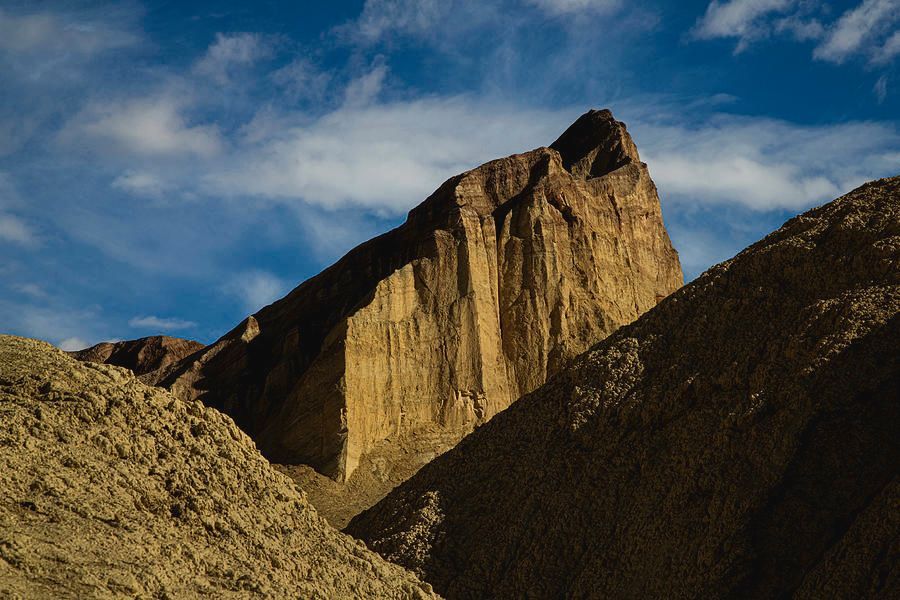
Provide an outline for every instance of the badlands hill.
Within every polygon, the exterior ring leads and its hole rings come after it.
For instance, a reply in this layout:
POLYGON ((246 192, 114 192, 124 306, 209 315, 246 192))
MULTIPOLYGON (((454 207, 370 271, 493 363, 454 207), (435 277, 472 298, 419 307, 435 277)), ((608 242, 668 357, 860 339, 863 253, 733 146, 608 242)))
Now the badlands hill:
POLYGON ((158 383, 184 399, 198 399, 233 416, 272 462, 307 465, 339 481, 346 481, 363 462, 387 486, 392 481, 390 457, 400 454, 416 468, 542 382, 577 354, 653 306, 683 283, 680 265, 663 225, 656 189, 624 125, 606 111, 592 111, 579 118, 552 146, 498 160, 452 178, 409 214, 405 224, 354 249, 339 262, 249 318, 217 342, 170 369, 158 383))
POLYGON ((89 348, 68 353, 74 358, 81 361, 110 364, 130 369, 137 375, 144 375, 166 367, 196 352, 204 347, 200 342, 167 336, 152 336, 134 340, 99 343, 89 348))
POLYGON ((275 472, 231 419, 197 402, 182 402, 161 389, 144 385, 128 370, 108 365, 78 362, 46 343, 0 335, 0 555, 0 598, 190 598, 202 596, 221 598, 431 598, 430 588, 401 568, 387 563, 356 541, 332 529, 307 502, 304 494, 286 477, 275 472))
POLYGON ((801 215, 733 259, 719 265, 577 359, 570 367, 487 423, 352 522, 348 530, 388 558, 417 571, 447 598, 596 597, 631 598, 897 598, 900 586, 900 204, 900 177, 872 182, 831 203, 801 215))

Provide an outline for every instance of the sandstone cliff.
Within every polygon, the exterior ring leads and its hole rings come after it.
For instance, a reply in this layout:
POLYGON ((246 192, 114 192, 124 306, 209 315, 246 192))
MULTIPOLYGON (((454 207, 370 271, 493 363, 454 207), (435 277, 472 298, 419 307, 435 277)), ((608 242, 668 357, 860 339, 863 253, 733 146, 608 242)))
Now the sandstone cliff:
POLYGON ((354 249, 339 262, 248 319, 216 343, 182 363, 158 382, 184 398, 197 398, 232 415, 272 461, 307 465, 343 481, 377 442, 434 424, 460 437, 545 381, 571 358, 654 305, 683 283, 679 262, 663 226, 657 192, 625 128, 607 111, 591 111, 580 118, 550 147, 494 161, 451 179, 411 212, 403 225, 354 249))
POLYGON ((170 365, 185 358, 204 347, 200 342, 166 336, 152 336, 139 339, 115 342, 103 342, 79 351, 69 352, 72 357, 81 361, 110 364, 130 369, 137 375, 144 375, 170 365))
POLYGON ((577 359, 570 367, 474 432, 351 523, 348 530, 388 558, 416 570, 448 598, 586 598, 895 598, 900 590, 900 298, 900 177, 872 182, 831 203, 796 218, 733 259, 715 267, 577 359))
POLYGON ((431 598, 429 587, 365 549, 360 543, 331 529, 289 479, 273 470, 231 419, 197 402, 181 402, 162 390, 141 384, 130 371, 108 365, 76 362, 46 343, 0 335, 0 569, 0 598, 249 598, 431 598))

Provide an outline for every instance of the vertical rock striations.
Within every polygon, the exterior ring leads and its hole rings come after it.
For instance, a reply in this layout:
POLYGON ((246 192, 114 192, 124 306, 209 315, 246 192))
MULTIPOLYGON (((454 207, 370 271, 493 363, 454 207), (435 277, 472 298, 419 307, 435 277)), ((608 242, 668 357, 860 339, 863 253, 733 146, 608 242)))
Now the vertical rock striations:
POLYGON ((523 398, 427 466, 350 524, 348 529, 386 557, 417 571, 446 598, 895 598, 900 587, 898 555, 900 536, 900 221, 899 177, 870 183, 840 199, 798 217, 731 260, 713 268, 636 321, 602 341, 535 392, 523 398))
POLYGON ((434 424, 461 436, 542 383, 571 358, 648 309, 681 285, 683 273, 662 222, 656 189, 625 128, 607 111, 591 111, 580 118, 552 146, 494 161, 450 179, 410 213, 405 224, 352 250, 339 262, 248 319, 216 343, 171 369, 158 383, 187 398, 197 398, 232 415, 272 461, 305 464, 343 481, 377 442, 434 424))

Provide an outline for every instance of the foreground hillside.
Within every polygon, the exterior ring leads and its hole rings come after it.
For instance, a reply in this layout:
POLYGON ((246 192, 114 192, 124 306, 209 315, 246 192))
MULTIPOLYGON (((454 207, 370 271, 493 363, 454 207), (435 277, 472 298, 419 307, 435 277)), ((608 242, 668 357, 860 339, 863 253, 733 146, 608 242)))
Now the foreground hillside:
POLYGON ((0 598, 219 597, 349 598, 353 597, 430 598, 428 588, 402 569, 387 563, 355 541, 331 529, 289 479, 273 470, 231 419, 197 402, 184 403, 160 389, 143 385, 127 370, 107 365, 79 363, 45 343, 0 335, 0 543, 0 598))
POLYGON ((896 597, 900 591, 900 204, 900 177, 872 182, 827 205, 804 214, 734 258, 714 268, 577 359, 572 366, 492 420, 353 521, 347 529, 387 557, 420 572, 440 592, 450 598, 663 597, 841 598, 896 597))

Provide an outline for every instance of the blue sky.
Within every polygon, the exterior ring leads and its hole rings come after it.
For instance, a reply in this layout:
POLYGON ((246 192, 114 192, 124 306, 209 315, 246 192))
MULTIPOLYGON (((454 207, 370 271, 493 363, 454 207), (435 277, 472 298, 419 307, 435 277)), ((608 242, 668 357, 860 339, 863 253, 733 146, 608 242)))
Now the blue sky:
POLYGON ((41 338, 66 348, 162 333, 211 342, 244 317, 313 275, 358 243, 395 225, 445 178, 493 158, 548 144, 586 108, 609 107, 627 123, 660 191, 666 222, 689 279, 746 246, 799 212, 842 194, 870 178, 900 174, 900 0, 769 0, 675 1, 575 0, 368 0, 364 2, 0 2, 0 331, 41 338))

